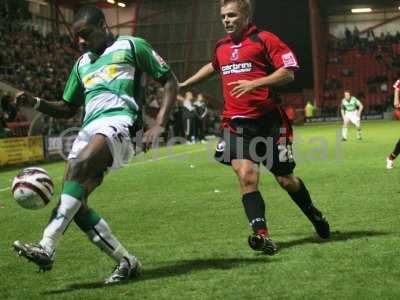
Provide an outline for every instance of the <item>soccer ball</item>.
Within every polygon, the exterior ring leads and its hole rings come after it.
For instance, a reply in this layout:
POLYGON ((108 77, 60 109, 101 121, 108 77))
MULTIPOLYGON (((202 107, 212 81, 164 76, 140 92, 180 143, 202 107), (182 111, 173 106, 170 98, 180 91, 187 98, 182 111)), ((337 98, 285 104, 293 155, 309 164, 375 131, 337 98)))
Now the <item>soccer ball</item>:
POLYGON ((14 198, 18 204, 24 208, 29 209, 37 209, 42 208, 47 205, 50 201, 53 194, 53 188, 54 186, 52 180, 46 170, 36 167, 30 167, 22 170, 13 180, 11 190, 14 198))

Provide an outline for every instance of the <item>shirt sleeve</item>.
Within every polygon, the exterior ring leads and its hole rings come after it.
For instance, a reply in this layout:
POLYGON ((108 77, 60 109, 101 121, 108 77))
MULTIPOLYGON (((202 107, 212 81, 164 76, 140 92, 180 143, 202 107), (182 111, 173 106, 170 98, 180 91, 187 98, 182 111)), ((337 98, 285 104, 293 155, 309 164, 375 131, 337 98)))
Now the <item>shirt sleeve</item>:
POLYGON ((136 60, 138 66, 141 70, 149 75, 154 79, 158 81, 160 80, 167 74, 171 71, 170 67, 164 60, 151 46, 148 42, 143 39, 139 38, 135 38, 134 41, 136 60))
POLYGON ((264 43, 265 48, 267 52, 267 58, 272 64, 275 69, 283 68, 295 70, 299 69, 299 67, 296 56, 290 48, 281 40, 275 35, 269 32, 263 32, 259 34, 264 43))
POLYGON ((78 63, 76 63, 73 67, 73 68, 70 74, 67 82, 64 89, 63 98, 66 102, 79 106, 83 104, 84 100, 84 87, 83 87, 79 77, 78 70, 78 63))
POLYGON ((393 86, 394 89, 400 90, 400 80, 397 80, 393 86))

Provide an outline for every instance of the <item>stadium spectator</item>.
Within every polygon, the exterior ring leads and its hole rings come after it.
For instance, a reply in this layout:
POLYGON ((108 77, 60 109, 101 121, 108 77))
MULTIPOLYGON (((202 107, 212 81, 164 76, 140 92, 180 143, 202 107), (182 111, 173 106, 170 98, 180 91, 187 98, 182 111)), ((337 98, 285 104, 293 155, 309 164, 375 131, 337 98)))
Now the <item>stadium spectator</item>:
POLYGON ((291 124, 292 123, 295 121, 296 115, 296 111, 292 105, 287 105, 289 106, 286 106, 284 110, 287 117, 291 124))
POLYGON ((353 47, 353 38, 352 33, 348 27, 345 27, 345 36, 346 42, 348 47, 351 48, 353 47))
POLYGON ((360 34, 359 30, 357 26, 354 26, 352 37, 353 39, 353 46, 361 45, 360 44, 360 38, 359 34, 360 34))
MULTIPOLYGON (((386 168, 389 169, 393 169, 394 165, 394 161, 400 153, 400 139, 399 139, 396 144, 394 150, 390 153, 386 159, 386 168)), ((400 107, 400 99, 399 95, 400 91, 400 79, 398 80, 397 80, 393 86, 394 90, 394 95, 393 104, 395 109, 399 109, 400 107)))
POLYGON ((207 105, 205 102, 203 94, 199 93, 196 98, 196 100, 193 104, 195 108, 196 118, 196 130, 197 128, 196 136, 196 140, 203 142, 205 142, 205 137, 207 128, 207 116, 208 112, 207 105))
POLYGON ((6 121, 4 117, 4 113, 0 110, 0 138, 5 138, 9 136, 10 132, 10 131, 7 127, 6 121))
POLYGON ((6 93, 1 99, 1 108, 3 112, 3 116, 6 122, 12 122, 16 120, 17 114, 17 109, 15 105, 14 104, 14 100, 10 93, 6 93))
POLYGON ((3 81, 17 88, 25 90, 35 94, 41 97, 45 97, 51 99, 60 99, 64 83, 68 77, 69 71, 69 66, 72 65, 75 57, 66 49, 71 49, 71 44, 69 40, 66 36, 50 33, 45 36, 43 36, 30 25, 13 21, 7 25, 5 20, 0 20, 0 32, 2 36, 0 40, 0 81, 3 81), (8 47, 5 45, 13 45, 13 47, 8 47))
POLYGON ((186 139, 188 144, 194 144, 196 141, 196 112, 195 108, 193 104, 194 101, 194 97, 192 92, 188 91, 185 95, 183 103, 183 117, 184 127, 185 137, 186 139))
POLYGON ((342 140, 345 141, 347 140, 348 125, 351 121, 356 127, 357 131, 357 139, 360 140, 362 139, 361 124, 361 115, 363 110, 363 106, 361 102, 355 97, 351 95, 350 91, 346 90, 344 93, 344 97, 341 101, 341 115, 343 120, 342 135, 342 140))
POLYGON ((106 171, 125 165, 134 152, 129 135, 136 125, 141 108, 135 96, 143 94, 140 85, 135 85, 134 80, 142 81, 139 74, 147 73, 164 86, 164 99, 156 119, 156 124, 144 133, 143 141, 146 150, 163 133, 172 106, 175 101, 178 88, 176 78, 170 68, 147 42, 139 38, 127 36, 114 37, 107 24, 103 12, 95 6, 82 7, 75 15, 73 26, 80 48, 84 54, 75 63, 65 87, 62 101, 48 101, 25 92, 17 97, 18 102, 30 106, 43 113, 59 118, 72 117, 82 105, 85 109, 85 117, 80 131, 73 144, 67 163, 60 202, 54 210, 50 220, 43 234, 42 240, 37 244, 27 244, 16 240, 12 246, 21 255, 36 263, 43 270, 50 270, 53 264, 56 248, 72 219, 95 245, 117 262, 117 266, 105 283, 118 283, 137 276, 140 271, 140 264, 136 257, 129 253, 114 236, 105 220, 90 208, 87 203, 89 195, 102 181, 106 171), (118 55, 117 61, 112 61, 122 50, 126 55, 118 55), (135 56, 133 56, 133 46, 135 51, 135 56))
POLYGON ((270 98, 270 90, 271 86, 287 84, 294 79, 294 72, 298 67, 297 61, 292 51, 274 34, 264 31, 259 31, 250 21, 251 12, 250 3, 246 0, 222 0, 221 5, 221 17, 227 36, 217 43, 212 61, 204 66, 195 74, 180 84, 184 88, 202 81, 218 72, 222 81, 224 100, 224 109, 222 114, 224 131, 222 139, 217 147, 216 159, 220 162, 230 165, 238 176, 244 209, 254 233, 248 237, 249 245, 252 249, 271 255, 276 253, 277 247, 270 237, 265 216, 265 204, 262 196, 258 189, 259 175, 259 163, 263 163, 274 174, 277 181, 289 194, 293 200, 314 225, 319 235, 327 239, 330 235, 329 225, 313 204, 308 191, 301 179, 293 175, 293 170, 295 166, 291 150, 292 130, 282 109, 277 102, 270 98), (275 142, 257 144, 257 152, 252 151, 250 145, 254 139, 271 140, 275 142), (268 74, 265 68, 268 64, 276 70, 268 74), (273 155, 267 158, 269 151, 273 155))
POLYGON ((173 109, 172 115, 172 118, 173 136, 178 137, 183 137, 185 136, 184 132, 183 119, 183 105, 184 97, 178 94, 176 103, 173 109))

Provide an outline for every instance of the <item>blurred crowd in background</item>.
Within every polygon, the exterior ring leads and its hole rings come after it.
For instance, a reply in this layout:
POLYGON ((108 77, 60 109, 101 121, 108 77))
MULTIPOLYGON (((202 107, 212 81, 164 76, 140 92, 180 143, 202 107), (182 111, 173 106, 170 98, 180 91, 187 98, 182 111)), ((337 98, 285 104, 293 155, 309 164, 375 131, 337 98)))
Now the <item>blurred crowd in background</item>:
MULTIPOLYGON (((289 99, 283 105, 292 120, 296 119, 296 113, 301 109, 304 120, 309 119, 313 116, 334 117, 339 116, 339 104, 343 96, 343 90, 348 89, 365 104, 365 114, 380 114, 392 108, 393 91, 392 86, 394 81, 400 77, 400 31, 375 35, 373 30, 362 32, 355 26, 353 30, 346 28, 344 38, 331 37, 329 41, 326 78, 323 88, 322 104, 316 108, 313 99, 303 99, 301 94, 296 101, 289 99), (313 111, 312 116, 304 114, 308 104, 308 112, 313 111), (367 66, 361 69, 360 62, 364 61, 367 66)), ((61 101, 64 86, 74 62, 79 55, 71 41, 70 37, 53 33, 42 35, 32 23, 25 0, 8 1, 8 6, 0 5, 0 82, 48 100, 61 101)), ((179 95, 167 129, 168 136, 184 137, 188 143, 203 142, 207 136, 218 134, 220 121, 218 108, 222 99, 213 99, 205 95, 188 91, 179 95)), ((16 108, 14 102, 13 93, 0 90, 0 137, 21 136, 28 134, 32 119, 16 108)), ((42 116, 34 134, 57 135, 67 128, 81 125, 82 111, 70 120, 56 119, 46 116, 42 116)), ((162 91, 162 86, 150 80, 147 87, 143 118, 145 126, 151 126, 160 107, 162 91)))
MULTIPOLYGON (((29 13, 17 5, 13 5, 10 11, 5 12, 4 7, 0 6, 0 61, 0 81, 14 88, 26 91, 44 99, 57 101, 61 100, 65 83, 72 67, 79 54, 75 49, 68 36, 51 33, 42 36, 29 19, 29 13)), ((214 134, 218 126, 218 113, 214 110, 208 110, 205 97, 201 94, 194 96, 190 91, 183 95, 179 95, 170 121, 168 125, 168 136, 178 136, 186 138, 189 143, 203 141, 208 134, 214 134)), ((13 94, 8 91, 0 91, 0 137, 22 136, 28 134, 29 123, 26 116, 15 107, 13 94)), ((153 123, 162 99, 162 86, 150 80, 146 91, 145 108, 143 114, 144 125, 149 126, 153 123)), ((79 126, 82 118, 82 111, 72 119, 54 119, 47 116, 41 116, 39 134, 57 135, 67 128, 79 126)))
POLYGON ((393 97, 393 84, 400 76, 400 31, 393 32, 381 32, 377 37, 372 29, 361 32, 356 26, 351 30, 346 26, 343 38, 338 38, 331 36, 328 46, 328 56, 327 75, 324 85, 323 104, 321 108, 322 115, 335 116, 338 114, 338 100, 343 94, 344 89, 350 90, 352 94, 362 101, 366 106, 365 114, 378 114, 392 109, 393 97))

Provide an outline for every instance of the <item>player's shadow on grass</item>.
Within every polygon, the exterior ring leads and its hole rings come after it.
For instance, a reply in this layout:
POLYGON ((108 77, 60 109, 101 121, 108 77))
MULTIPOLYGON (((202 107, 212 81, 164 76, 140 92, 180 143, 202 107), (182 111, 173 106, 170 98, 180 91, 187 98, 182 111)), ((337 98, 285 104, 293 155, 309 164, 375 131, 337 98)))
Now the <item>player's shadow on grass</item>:
MULTIPOLYGON (((271 263, 277 261, 278 258, 270 259, 266 256, 263 257, 251 258, 204 259, 199 259, 178 261, 166 266, 149 269, 144 269, 140 278, 125 283, 128 284, 146 280, 153 280, 168 277, 181 276, 190 273, 211 269, 226 270, 235 268, 246 265, 265 263, 271 263)), ((49 295, 60 294, 83 289, 93 289, 109 287, 114 285, 106 285, 101 281, 97 281, 95 282, 90 282, 79 284, 72 284, 62 289, 52 290, 44 292, 41 294, 49 295)))
POLYGON ((390 232, 378 231, 365 231, 359 230, 361 231, 349 231, 345 232, 335 231, 331 233, 331 237, 325 240, 320 238, 310 237, 284 242, 277 242, 279 249, 283 249, 304 244, 316 244, 329 243, 333 242, 351 240, 379 236, 392 234, 390 232))

